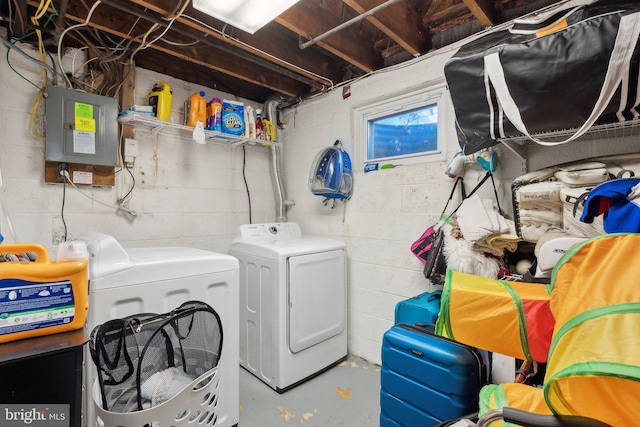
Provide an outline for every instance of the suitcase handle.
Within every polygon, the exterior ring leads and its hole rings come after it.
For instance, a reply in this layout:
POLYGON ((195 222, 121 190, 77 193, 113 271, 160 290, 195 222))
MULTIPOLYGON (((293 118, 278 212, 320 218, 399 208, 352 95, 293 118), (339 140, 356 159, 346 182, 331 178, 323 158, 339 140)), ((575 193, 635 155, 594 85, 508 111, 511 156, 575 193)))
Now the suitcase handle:
MULTIPOLYGON (((585 122, 573 135, 562 141, 544 141, 532 136, 523 121, 518 108, 509 91, 500 61, 499 52, 494 52, 484 57, 485 71, 485 83, 488 92, 488 85, 492 83, 499 103, 503 109, 504 114, 515 127, 519 131, 538 144, 546 146, 553 146, 563 144, 577 139, 589 130, 605 109, 619 86, 628 78, 631 58, 640 35, 640 12, 622 16, 620 22, 614 46, 601 92, 592 112, 585 122)), ((493 120, 493 108, 491 114, 493 120)))

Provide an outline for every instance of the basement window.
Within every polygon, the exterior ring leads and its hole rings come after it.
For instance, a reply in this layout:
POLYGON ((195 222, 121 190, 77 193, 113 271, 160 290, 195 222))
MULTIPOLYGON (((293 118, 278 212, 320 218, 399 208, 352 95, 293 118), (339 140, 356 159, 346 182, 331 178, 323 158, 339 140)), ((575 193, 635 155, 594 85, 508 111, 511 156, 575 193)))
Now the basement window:
POLYGON ((357 127, 361 133, 360 157, 365 163, 376 162, 413 163, 435 159, 440 159, 443 145, 443 127, 446 109, 441 103, 443 88, 435 89, 431 88, 403 95, 357 109, 356 114, 360 123, 357 127))

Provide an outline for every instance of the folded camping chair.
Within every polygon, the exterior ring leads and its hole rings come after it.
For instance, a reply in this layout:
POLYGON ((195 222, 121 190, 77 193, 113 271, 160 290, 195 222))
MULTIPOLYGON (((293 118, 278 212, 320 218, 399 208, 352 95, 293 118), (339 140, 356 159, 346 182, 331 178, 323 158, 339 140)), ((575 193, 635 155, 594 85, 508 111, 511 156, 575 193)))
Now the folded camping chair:
MULTIPOLYGON (((585 241, 569 249, 554 268, 549 285, 504 282, 448 271, 442 297, 442 308, 436 327, 436 333, 473 346, 527 360, 547 361, 547 368, 542 388, 515 383, 490 385, 483 388, 480 395, 480 423, 484 414, 493 416, 504 407, 509 419, 517 411, 556 416, 556 420, 571 416, 586 417, 611 426, 634 426, 640 423, 640 296, 640 234, 619 233, 600 236, 585 241)), ((510 425, 492 419, 488 425, 492 427, 510 425)), ((540 424, 545 425, 577 425, 573 424, 540 424)))

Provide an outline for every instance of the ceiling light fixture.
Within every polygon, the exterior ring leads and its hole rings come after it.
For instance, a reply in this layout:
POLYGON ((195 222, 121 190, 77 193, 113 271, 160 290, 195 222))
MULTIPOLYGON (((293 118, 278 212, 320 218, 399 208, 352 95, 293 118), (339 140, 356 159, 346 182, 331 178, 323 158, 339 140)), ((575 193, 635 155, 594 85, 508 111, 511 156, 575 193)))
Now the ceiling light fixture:
POLYGON ((214 17, 248 33, 253 34, 259 29, 274 19, 294 4, 300 0, 193 0, 193 7, 197 10, 214 17))

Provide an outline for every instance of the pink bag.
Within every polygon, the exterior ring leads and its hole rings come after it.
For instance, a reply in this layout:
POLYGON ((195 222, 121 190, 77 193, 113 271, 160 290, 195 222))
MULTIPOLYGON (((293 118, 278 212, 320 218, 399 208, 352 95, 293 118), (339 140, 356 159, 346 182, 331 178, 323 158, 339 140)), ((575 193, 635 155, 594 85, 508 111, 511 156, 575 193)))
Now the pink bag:
POLYGON ((425 277, 435 283, 440 283, 444 278, 444 274, 446 270, 446 265, 443 252, 444 240, 443 232, 440 225, 455 214, 462 204, 462 202, 450 213, 445 215, 449 203, 452 199, 456 188, 459 182, 461 184, 462 196, 463 200, 471 196, 483 185, 486 180, 490 178, 492 182, 499 210, 500 211, 497 193, 492 173, 488 170, 484 177, 467 196, 465 191, 462 177, 457 177, 453 185, 451 192, 440 217, 440 222, 427 228, 420 238, 411 245, 411 252, 425 265, 424 272, 425 277))
MULTIPOLYGON (((428 259, 432 265, 436 254, 429 254, 433 248, 435 252, 441 252, 441 248, 443 241, 443 237, 440 231, 440 224, 430 226, 411 246, 411 250, 418 259, 424 264, 426 264, 428 259)), ((445 217, 445 213, 449 203, 452 199, 459 182, 462 193, 462 198, 465 199, 465 194, 463 182, 463 178, 459 176, 455 180, 448 199, 440 216, 441 221, 445 217)), ((447 218, 455 213, 460 206, 458 206, 447 218)))
POLYGON ((418 259, 424 264, 425 264, 428 257, 428 253, 434 246, 438 239, 439 230, 436 230, 435 226, 431 225, 423 234, 423 235, 411 245, 411 250, 418 259))
POLYGON ((412 246, 412 250, 419 260, 425 264, 423 272, 425 277, 430 280, 433 284, 443 284, 446 271, 446 264, 443 250, 444 246, 444 235, 439 223, 437 226, 432 226, 428 228, 418 241, 414 242, 412 246))

